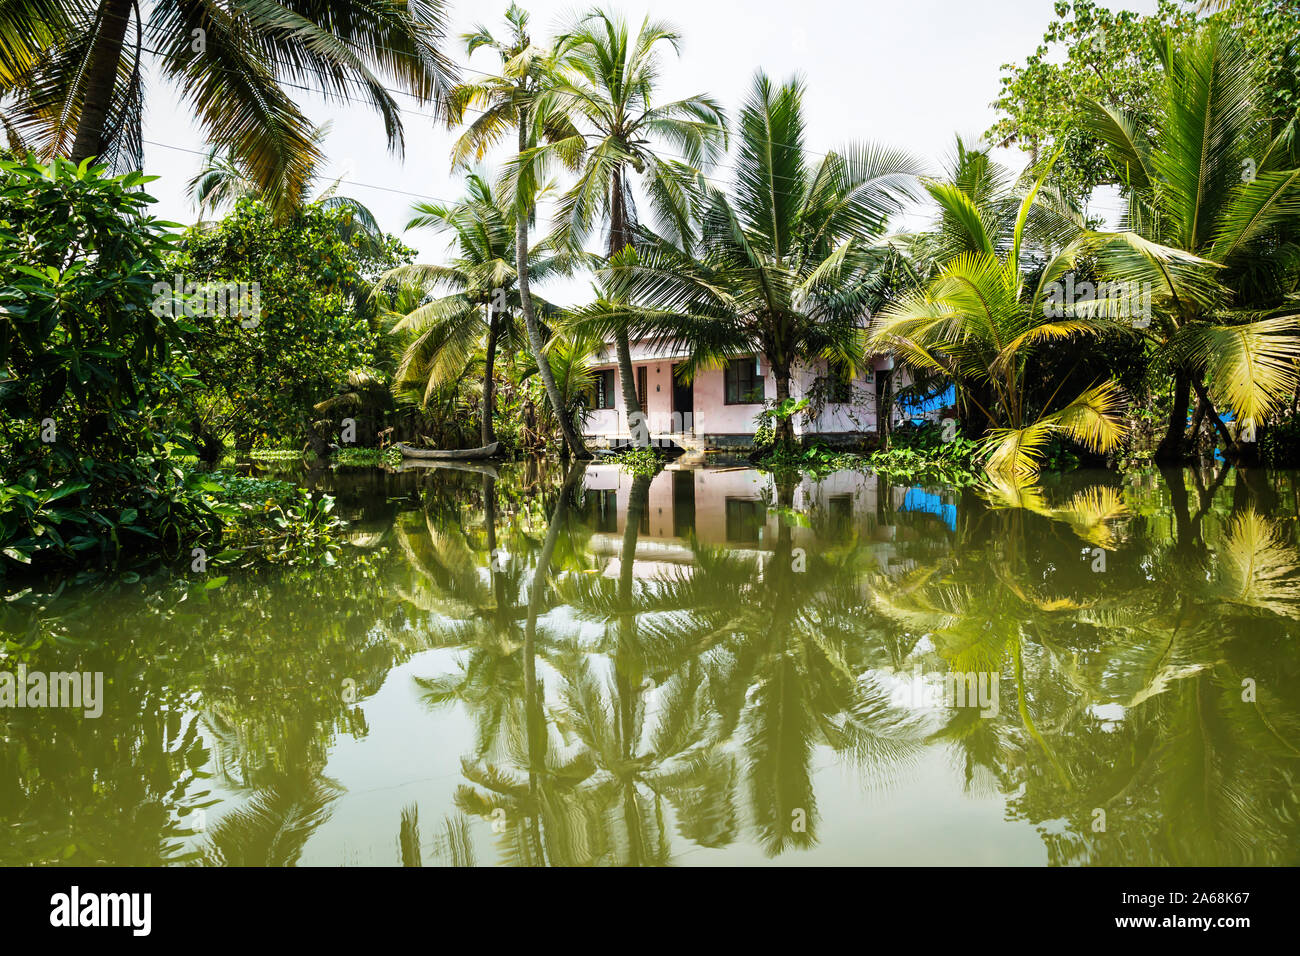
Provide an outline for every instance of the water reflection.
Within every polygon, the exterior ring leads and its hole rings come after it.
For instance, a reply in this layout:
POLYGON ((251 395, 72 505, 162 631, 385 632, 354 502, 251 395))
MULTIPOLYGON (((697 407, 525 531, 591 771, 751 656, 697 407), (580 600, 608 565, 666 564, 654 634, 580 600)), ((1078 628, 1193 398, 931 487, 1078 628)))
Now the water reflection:
POLYGON ((156 580, 87 592, 9 594, 0 616, 8 640, 1 669, 103 671, 108 704, 99 720, 68 709, 4 709, 0 778, 1 864, 74 863, 644 865, 790 857, 833 862, 1003 862, 1073 864, 1296 863, 1300 704, 1293 620, 1300 614, 1295 475, 1232 472, 1072 476, 1054 486, 953 491, 898 487, 862 473, 783 481, 744 467, 668 470, 649 480, 598 464, 569 470, 534 461, 528 465, 316 473, 303 480, 338 496, 353 546, 336 568, 246 576, 212 592, 185 580, 156 580))

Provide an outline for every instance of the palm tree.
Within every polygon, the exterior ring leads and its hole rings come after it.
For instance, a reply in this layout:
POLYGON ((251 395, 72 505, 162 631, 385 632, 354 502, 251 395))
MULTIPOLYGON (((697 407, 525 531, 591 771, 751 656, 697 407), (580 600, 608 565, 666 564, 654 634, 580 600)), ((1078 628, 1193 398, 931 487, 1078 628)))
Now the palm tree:
MULTIPOLYGON (((516 130, 518 156, 524 156, 541 139, 570 135, 572 127, 548 105, 544 97, 555 81, 556 66, 554 52, 533 43, 528 32, 528 13, 513 2, 505 15, 510 32, 508 41, 498 41, 482 26, 464 37, 469 55, 484 46, 495 51, 501 60, 501 73, 457 84, 449 94, 448 125, 460 124, 470 108, 482 108, 479 116, 465 129, 453 147, 453 164, 460 165, 473 156, 480 160, 512 127, 516 130)), ((529 344, 552 407, 557 410, 566 451, 581 460, 592 456, 562 409, 560 396, 545 356, 544 344, 531 291, 527 267, 529 226, 535 218, 538 184, 536 164, 530 164, 511 179, 514 210, 516 271, 518 292, 529 344)))
POLYGON ((552 660, 561 680, 558 695, 563 726, 582 746, 582 766, 594 770, 580 804, 598 823, 589 845, 600 848, 602 858, 628 866, 669 863, 671 847, 663 825, 665 801, 675 809, 680 831, 699 835, 713 845, 731 841, 737 828, 732 796, 736 774, 734 756, 710 745, 705 670, 694 641, 662 640, 662 630, 652 628, 648 641, 640 619, 644 612, 682 611, 673 601, 682 592, 698 598, 697 590, 635 581, 634 566, 642 519, 649 511, 650 476, 636 476, 629 493, 617 580, 602 575, 570 574, 557 579, 551 590, 579 619, 601 624, 603 632, 595 651, 609 659, 610 669, 592 665, 592 648, 569 638, 567 650, 552 660), (651 687, 661 699, 651 706, 651 687))
POLYGON ((1047 398, 1038 400, 1030 386, 1041 374, 1033 355, 1046 344, 1085 337, 1135 333, 1134 324, 1117 321, 1128 296, 1097 298, 1066 304, 1059 280, 1086 256, 1095 257, 1103 275, 1125 291, 1151 267, 1179 276, 1196 267, 1196 257, 1125 234, 1088 231, 1080 217, 1046 183, 1052 159, 1021 195, 1014 183, 988 163, 986 154, 966 150, 959 141, 956 162, 947 180, 927 180, 924 187, 941 210, 937 229, 921 244, 931 262, 920 271, 934 273, 919 287, 886 306, 872 328, 870 345, 898 353, 913 366, 952 378, 964 409, 970 435, 985 434, 985 469, 1000 480, 1027 480, 1037 473, 1048 442, 1055 436, 1066 436, 1100 453, 1113 449, 1123 436, 1121 391, 1113 380, 1095 382, 1075 394, 1060 395, 1070 378, 1046 383, 1047 398))
POLYGON ((560 642, 539 625, 539 617, 555 604, 552 580, 562 534, 570 530, 569 514, 574 496, 581 485, 585 464, 579 463, 566 470, 526 591, 527 600, 523 615, 522 643, 511 651, 522 665, 522 692, 511 696, 511 705, 524 711, 514 717, 514 728, 504 742, 507 762, 486 761, 482 746, 476 761, 462 760, 463 773, 472 785, 462 785, 455 796, 461 811, 486 817, 504 811, 507 823, 501 840, 507 859, 523 865, 572 865, 595 862, 602 850, 601 830, 604 814, 593 802, 591 788, 584 786, 596 769, 588 752, 565 753, 547 716, 545 684, 537 666, 540 657, 560 642))
POLYGON ((320 155, 312 137, 312 126, 286 88, 307 84, 330 100, 353 101, 354 94, 383 116, 389 146, 400 153, 403 146, 402 112, 384 82, 395 83, 422 102, 440 103, 456 77, 452 66, 439 49, 447 13, 444 0, 397 0, 227 4, 209 0, 156 0, 147 19, 133 0, 12 0, 0 14, 0 97, 11 97, 11 125, 45 157, 67 156, 77 163, 93 156, 122 169, 138 169, 142 162, 143 70, 146 53, 154 54, 159 74, 175 83, 212 142, 235 151, 274 209, 291 210, 320 155))
MULTIPOLYGON (((1242 679, 1260 667, 1253 655, 1284 636, 1300 611, 1299 556, 1281 527, 1246 506, 1213 522, 1199 552, 1190 552, 1161 525, 1143 521, 1141 501, 1128 511, 1129 491, 1099 485, 1078 490, 1063 504, 1051 506, 1037 490, 1016 510, 981 510, 978 529, 962 535, 952 554, 900 576, 881 576, 870 590, 876 611, 899 628, 926 635, 939 659, 952 671, 1010 671, 1017 703, 981 726, 962 725, 959 712, 931 739, 951 741, 973 763, 991 770, 1011 797, 1011 807, 1035 823, 1053 818, 1073 821, 1084 862, 1238 863, 1252 854, 1278 858, 1294 840, 1294 814, 1277 806, 1294 804, 1287 767, 1294 766, 1296 706, 1284 694, 1244 700, 1242 679), (1070 574, 1068 565, 1078 553, 1077 537, 1115 552, 1115 563, 1104 576, 1070 574), (1127 837, 1097 839, 1089 827, 1096 807, 1123 812, 1127 837), (1117 705, 1121 716, 1107 727, 1089 716, 1100 708, 1117 705), (1239 768, 1249 759, 1260 769, 1244 776, 1239 768), (1066 523, 1074 534, 1055 533, 1066 523)), ((1047 842, 1051 861, 1072 844, 1054 838, 1047 842)))
MULTIPOLYGON (((187 185, 190 200, 197 206, 200 217, 231 209, 243 198, 269 201, 256 177, 233 149, 211 144, 205 154, 199 170, 187 185)), ((374 253, 382 246, 382 231, 372 211, 358 199, 336 194, 343 177, 335 180, 311 199, 311 187, 317 178, 316 166, 312 164, 293 203, 295 209, 313 202, 324 208, 345 210, 349 216, 340 226, 340 234, 347 242, 357 237, 374 253)), ((333 122, 328 121, 311 130, 310 135, 314 146, 320 148, 330 131, 333 122)))
MULTIPOLYGON (((688 342, 693 353, 681 372, 685 375, 748 352, 764 358, 775 379, 777 404, 788 400, 795 362, 820 357, 850 371, 862 360, 865 324, 877 285, 875 275, 886 254, 871 244, 883 234, 890 215, 900 210, 920 169, 915 160, 899 151, 873 145, 852 145, 814 161, 804 144, 803 88, 796 80, 777 87, 760 71, 740 116, 736 180, 729 195, 701 180, 702 221, 699 256, 665 239, 655 239, 609 268, 620 300, 639 303, 625 312, 609 307, 590 317, 591 326, 610 333, 627 324, 653 338, 688 342)), ((793 424, 788 416, 778 422, 776 439, 785 445, 793 441, 793 424)))
MULTIPOLYGON (((397 381, 422 385, 426 401, 441 386, 460 378, 472 353, 484 350, 481 437, 483 446, 496 440, 493 422, 495 411, 494 389, 496 356, 500 348, 517 352, 525 341, 517 322, 522 302, 516 279, 515 233, 512 208, 499 201, 485 177, 472 173, 467 179, 468 195, 457 204, 418 203, 406 228, 429 226, 452 235, 458 253, 448 265, 411 264, 392 269, 377 280, 378 289, 394 283, 417 290, 421 299, 419 306, 404 313, 391 331, 413 336, 405 349, 397 373, 397 381), (437 295, 448 288, 452 294, 437 295)), ((537 281, 566 272, 581 258, 565 254, 547 256, 538 248, 529 253, 529 280, 537 281)), ((540 306, 549 313, 552 307, 541 301, 540 306)))
MULTIPOLYGON (((1120 394, 1113 382, 1098 383, 1052 407, 1038 408, 1029 405, 1027 383, 1032 352, 1045 342, 1106 331, 1109 322, 1079 318, 1051 319, 1048 282, 1032 286, 1021 264, 1025 232, 1045 177, 1046 171, 1015 207, 1014 219, 1006 213, 1006 193, 991 186, 988 175, 956 176, 951 181, 926 181, 925 187, 942 212, 934 243, 939 252, 936 275, 886 307, 872 328, 871 345, 899 353, 915 366, 943 373, 956 383, 963 403, 978 408, 986 421, 989 472, 1026 478, 1035 474, 1047 440, 1061 432, 1100 452, 1113 448, 1124 432, 1119 418, 1120 394)), ((968 173, 973 165, 959 158, 958 173, 968 173)))
MULTIPOLYGON (((712 162, 726 142, 724 111, 706 94, 660 104, 654 102, 660 66, 658 48, 665 42, 676 50, 680 35, 669 25, 646 19, 634 37, 623 19, 601 10, 586 14, 560 38, 557 56, 562 69, 549 95, 587 128, 540 148, 566 157, 581 152, 585 157, 576 181, 560 204, 557 234, 570 244, 580 245, 598 216, 608 224, 608 254, 611 258, 633 243, 637 218, 628 173, 639 174, 659 222, 659 230, 685 244, 691 231, 690 184, 699 168, 712 162), (686 163, 664 158, 654 149, 656 142, 679 150, 686 163)), ((634 381, 627 326, 618 324, 613 330, 623 397, 629 424, 644 417, 634 381)), ((635 429, 635 433, 649 443, 648 429, 635 429)))
POLYGON ((870 552, 857 541, 846 548, 794 546, 793 480, 775 481, 775 503, 780 514, 770 548, 758 560, 743 552, 704 548, 693 540, 694 563, 689 575, 667 585, 656 597, 660 605, 680 609, 660 626, 643 625, 645 643, 686 644, 707 662, 709 690, 716 715, 714 747, 733 739, 741 748, 750 797, 752 821, 765 852, 773 857, 787 849, 816 846, 818 815, 813 768, 816 746, 827 745, 878 775, 915 758, 923 743, 918 723, 890 701, 888 688, 863 671, 862 584, 870 552))
MULTIPOLYGON (((558 405, 552 400, 542 412, 540 425, 560 428, 561 422, 554 420, 559 417, 568 422, 575 431, 581 431, 590 406, 590 399, 595 387, 594 365, 604 343, 597 337, 579 330, 561 329, 552 335, 544 347, 547 368, 553 375, 558 396, 558 405)), ((519 381, 523 382, 540 371, 539 365, 531 359, 518 368, 519 381)))
POLYGON ((1288 132, 1264 114, 1253 80, 1253 65, 1233 31, 1221 24, 1210 24, 1179 45, 1167 38, 1160 47, 1165 79, 1159 92, 1155 137, 1149 139, 1131 117, 1092 101, 1085 105, 1085 122, 1106 143, 1128 198, 1127 227, 1144 239, 1176 248, 1196 258, 1199 267, 1181 274, 1149 267, 1143 277, 1155 291, 1157 313, 1149 331, 1158 352, 1175 369, 1174 395, 1165 436, 1156 454, 1159 460, 1182 460, 1190 392, 1194 389, 1233 455, 1246 452, 1215 411, 1215 405, 1229 408, 1240 422, 1259 423, 1295 392, 1300 345, 1295 314, 1288 314, 1286 291, 1296 278, 1292 251, 1300 212, 1300 160, 1288 132))

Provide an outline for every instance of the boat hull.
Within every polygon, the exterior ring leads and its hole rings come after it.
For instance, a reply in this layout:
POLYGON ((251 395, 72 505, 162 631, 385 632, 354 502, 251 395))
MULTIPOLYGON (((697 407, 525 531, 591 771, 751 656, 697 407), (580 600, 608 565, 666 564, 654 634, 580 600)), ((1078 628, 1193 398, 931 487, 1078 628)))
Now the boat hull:
POLYGON ((442 461, 457 461, 490 459, 500 454, 500 442, 493 442, 488 445, 470 449, 452 449, 448 450, 419 448, 402 443, 397 443, 396 447, 404 457, 421 460, 442 461))

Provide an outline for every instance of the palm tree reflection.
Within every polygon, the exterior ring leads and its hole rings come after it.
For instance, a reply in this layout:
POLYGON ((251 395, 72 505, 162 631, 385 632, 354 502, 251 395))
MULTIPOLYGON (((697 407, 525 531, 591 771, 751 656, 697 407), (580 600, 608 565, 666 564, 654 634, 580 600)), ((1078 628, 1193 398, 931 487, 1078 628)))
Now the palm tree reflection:
MULTIPOLYGON (((464 705, 478 723, 474 752, 464 759, 456 809, 491 826, 502 861, 525 865, 665 864, 691 847, 724 847, 752 839, 769 855, 817 846, 825 826, 816 788, 824 756, 853 767, 864 787, 885 786, 935 747, 950 752, 969 791, 1003 795, 1012 814, 1040 826, 1052 862, 1165 863, 1283 860, 1298 837, 1294 779, 1300 712, 1292 674, 1277 669, 1289 622, 1300 614, 1300 560, 1289 527, 1251 507, 1226 505, 1222 478, 1200 490, 1198 514, 1170 515, 1168 487, 988 488, 963 500, 955 533, 917 524, 889 545, 898 561, 881 562, 877 543, 796 510, 793 480, 771 482, 772 505, 758 550, 705 543, 676 519, 665 526, 689 537, 646 542, 651 478, 623 481, 627 501, 620 538, 604 558, 580 504, 581 467, 552 492, 544 527, 497 508, 498 481, 484 477, 478 512, 427 513, 399 539, 417 575, 406 595, 436 618, 434 642, 466 652, 458 672, 421 681, 429 703, 464 705), (915 668, 925 675, 991 673, 1009 689, 995 715, 949 701, 920 709, 897 697, 897 672, 915 668), (637 559, 647 542, 657 556, 676 548, 675 564, 637 559), (1092 828, 1099 809, 1112 821, 1105 834, 1092 828), (1257 689, 1243 700, 1243 680, 1257 689)), ((857 500, 862 520, 896 523, 897 491, 877 482, 857 500)), ((472 860, 472 843, 451 824, 437 841, 452 862, 472 860)), ((398 834, 405 857, 414 815, 398 834)))

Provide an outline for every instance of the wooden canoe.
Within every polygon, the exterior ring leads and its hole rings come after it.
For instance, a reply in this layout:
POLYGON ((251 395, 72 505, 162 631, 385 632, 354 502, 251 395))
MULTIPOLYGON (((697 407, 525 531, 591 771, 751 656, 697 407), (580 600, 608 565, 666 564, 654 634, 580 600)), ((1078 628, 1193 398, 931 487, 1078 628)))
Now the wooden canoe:
POLYGON ((489 459, 497 456, 500 452, 500 442, 493 442, 488 445, 470 449, 431 449, 419 448, 402 443, 397 443, 396 447, 404 457, 416 459, 440 461, 474 460, 489 459))

